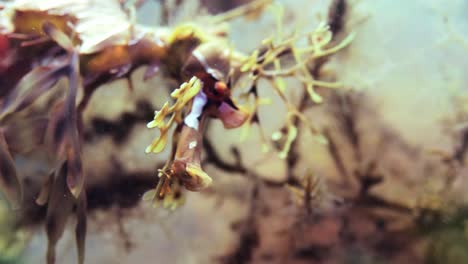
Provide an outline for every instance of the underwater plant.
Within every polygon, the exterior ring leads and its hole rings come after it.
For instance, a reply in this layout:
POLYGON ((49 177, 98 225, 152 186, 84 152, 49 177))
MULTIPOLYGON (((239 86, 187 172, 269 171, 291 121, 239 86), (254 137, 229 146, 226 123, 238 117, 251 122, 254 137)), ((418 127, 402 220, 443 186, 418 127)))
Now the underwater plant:
MULTIPOLYGON (((55 246, 62 235, 70 215, 75 214, 77 219, 76 236, 79 263, 84 263, 87 201, 81 149, 84 135, 83 112, 94 92, 102 85, 117 79, 128 78, 133 71, 143 65, 148 66, 144 75, 145 80, 159 73, 180 85, 170 93, 173 102, 166 102, 146 127, 159 129, 158 137, 143 151, 147 153, 161 153, 171 139, 171 154, 164 166, 158 170, 156 187, 146 192, 143 199, 173 210, 184 201, 183 190, 200 191, 211 185, 212 179, 202 168, 201 159, 205 126, 209 118, 220 119, 226 129, 259 123, 258 106, 266 101, 258 95, 257 82, 266 79, 287 108, 285 129, 274 134, 273 139, 282 143, 278 155, 285 159, 296 138, 298 121, 302 121, 320 139, 320 133, 285 95, 287 85, 284 78, 293 77, 298 79, 311 102, 320 104, 323 100, 314 87, 338 88, 342 84, 316 80, 311 72, 312 65, 346 47, 353 38, 352 33, 336 44, 331 29, 325 22, 308 34, 285 34, 282 30, 282 8, 276 8, 277 30, 275 37, 264 40, 261 46, 249 55, 233 50, 227 39, 227 31, 219 24, 235 17, 261 12, 271 1, 257 1, 221 14, 169 27, 144 27, 135 23, 135 11, 141 1, 37 1, 31 0, 7 2, 1 5, 0 47, 0 188, 14 210, 22 206, 23 188, 16 171, 15 156, 40 146, 46 146, 53 169, 45 180, 35 202, 41 205, 47 205, 46 228, 48 239, 47 264, 55 263, 55 246), (234 92, 240 86, 249 88, 236 99, 234 92), (36 103, 47 97, 46 107, 38 107, 36 103), (240 99, 247 99, 252 104, 240 105, 240 99), (242 81, 247 76, 248 84, 242 81)), ((265 147, 268 142, 263 134, 265 147)), ((164 93, 156 88, 155 93, 164 93)))

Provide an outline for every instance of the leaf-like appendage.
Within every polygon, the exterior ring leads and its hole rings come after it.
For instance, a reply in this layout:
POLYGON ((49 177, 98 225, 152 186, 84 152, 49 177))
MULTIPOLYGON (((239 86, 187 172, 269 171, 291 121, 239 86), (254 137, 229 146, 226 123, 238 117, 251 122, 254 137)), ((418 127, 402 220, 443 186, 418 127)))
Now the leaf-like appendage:
POLYGON ((77 198, 79 197, 84 185, 84 181, 82 163, 81 157, 79 152, 76 148, 72 147, 67 150, 68 169, 67 178, 67 185, 72 194, 77 198))
POLYGON ((54 182, 54 176, 55 172, 51 172, 53 173, 50 173, 43 183, 39 194, 37 198, 36 199, 36 203, 41 206, 44 206, 47 202, 49 198, 53 182, 54 182))
POLYGON ((119 1, 60 0, 24 0, 22 1, 12 1, 1 15, 5 16, 5 23, 9 32, 33 33, 37 34, 46 33, 41 30, 46 31, 42 26, 44 21, 50 21, 60 30, 66 33, 71 33, 68 24, 73 24, 73 32, 79 37, 80 47, 80 53, 85 54, 91 54, 102 50, 109 46, 120 45, 126 45, 131 37, 131 27, 132 23, 123 9, 119 1), (27 16, 21 20, 14 16, 14 12, 9 12, 13 9, 27 15, 31 10, 33 15, 27 16))
POLYGON ((55 264, 55 246, 63 234, 68 218, 72 212, 75 200, 68 188, 66 183, 67 167, 67 163, 64 161, 56 171, 49 198, 46 219, 46 231, 48 239, 47 264, 55 264))
POLYGON ((85 191, 81 192, 79 199, 76 212, 77 222, 75 233, 76 239, 77 248, 78 256, 78 264, 82 264, 84 263, 85 253, 85 242, 87 226, 87 220, 86 216, 87 210, 87 202, 86 195, 85 191))
POLYGON ((4 137, 3 132, 0 131, 0 188, 1 192, 5 195, 13 209, 18 209, 21 204, 22 200, 22 187, 17 175, 14 161, 9 151, 8 146, 4 137))
POLYGON ((0 108, 0 119, 1 119, 8 115, 22 110, 29 106, 39 97, 53 87, 58 80, 62 77, 66 69, 67 68, 62 65, 52 67, 46 66, 37 67, 32 70, 26 75, 22 79, 6 98, 0 108))
POLYGON ((227 128, 227 129, 240 127, 242 125, 248 120, 249 116, 248 110, 241 108, 238 105, 238 109, 233 108, 232 106, 224 102, 218 107, 217 112, 218 118, 221 120, 225 128, 227 128))
POLYGON ((73 50, 73 44, 69 37, 64 33, 61 30, 57 29, 55 25, 49 22, 45 22, 42 26, 43 31, 53 40, 60 46, 69 52, 73 50))
POLYGON ((64 101, 63 99, 56 102, 49 113, 49 120, 46 131, 45 140, 46 144, 50 151, 50 154, 53 156, 63 157, 65 154, 65 133, 66 131, 64 111, 64 101))
POLYGON ((80 142, 76 124, 73 122, 73 118, 70 118, 67 114, 66 107, 66 103, 62 100, 56 103, 50 113, 50 118, 45 137, 52 156, 67 159, 67 185, 72 193, 77 199, 84 183, 82 168, 82 164, 80 152, 80 142))
POLYGON ((81 82, 79 68, 79 55, 76 51, 71 54, 70 65, 68 74, 69 84, 69 89, 67 94, 64 108, 65 112, 64 112, 66 131, 65 135, 67 144, 66 151, 66 156, 68 163, 67 184, 74 197, 78 199, 83 188, 84 184, 84 179, 81 156, 81 141, 78 129, 78 119, 76 105, 76 101, 78 90, 81 86, 81 82))

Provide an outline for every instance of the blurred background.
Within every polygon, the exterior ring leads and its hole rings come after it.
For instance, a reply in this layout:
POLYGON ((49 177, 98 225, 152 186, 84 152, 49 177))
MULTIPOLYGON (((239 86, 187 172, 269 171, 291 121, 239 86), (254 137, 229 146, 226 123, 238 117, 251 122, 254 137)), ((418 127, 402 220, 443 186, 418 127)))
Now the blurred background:
MULTIPOLYGON (((242 129, 225 130, 220 121, 214 120, 208 126, 204 169, 213 179, 213 187, 200 193, 188 193, 185 206, 170 212, 141 201, 142 193, 155 186, 155 172, 167 158, 169 150, 157 155, 148 155, 143 152, 155 133, 145 127, 156 109, 160 109, 169 95, 154 90, 174 85, 159 75, 143 83, 144 67, 133 72, 131 78, 133 90, 128 89, 127 80, 117 80, 96 90, 84 114, 86 142, 83 151, 88 194, 88 231, 86 243, 86 263, 427 263, 468 263, 468 173, 465 162, 468 145, 467 71, 468 67, 468 0, 410 0, 285 0, 274 2, 284 7, 284 32, 312 32, 322 20, 329 23, 338 40, 353 32, 357 35, 349 46, 331 57, 316 69, 319 80, 340 81, 345 88, 336 90, 320 89, 324 103, 307 105, 305 112, 310 121, 323 131, 328 144, 319 141, 299 124, 300 132, 288 158, 282 160, 273 148, 263 153, 260 130, 254 125, 243 142, 239 141, 242 129)), ((250 1, 179 0, 151 1, 140 2, 136 22, 147 26, 172 25, 192 21, 194 17, 224 12, 250 1)), ((13 256, 0 263, 44 263, 47 241, 43 226, 44 209, 31 207, 24 225, 26 229, 15 234, 17 241, 9 251, 13 256)), ((267 9, 254 16, 236 18, 229 22, 229 39, 236 50, 249 54, 276 31, 274 11, 267 9)), ((266 83, 258 88, 260 94, 271 99, 273 104, 261 106, 258 114, 267 139, 284 125, 286 108, 266 83)), ((21 173, 31 187, 37 189, 40 183, 34 176, 48 171, 39 152, 15 158, 21 173)), ((57 263, 77 263, 73 228, 71 224, 57 247, 57 263)), ((301 86, 292 78, 286 80, 288 98, 297 104, 301 101, 301 86)), ((0 234, 10 238, 12 222, 6 209, 0 206, 0 234)))

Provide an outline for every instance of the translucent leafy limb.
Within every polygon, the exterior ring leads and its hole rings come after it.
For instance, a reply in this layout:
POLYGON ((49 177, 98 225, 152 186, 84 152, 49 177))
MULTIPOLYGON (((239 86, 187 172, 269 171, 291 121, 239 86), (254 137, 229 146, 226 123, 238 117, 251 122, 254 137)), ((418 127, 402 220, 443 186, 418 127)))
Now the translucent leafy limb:
MULTIPOLYGON (((259 120, 257 113, 259 106, 263 105, 267 105, 271 104, 271 99, 267 98, 260 98, 255 91, 255 93, 251 93, 247 94, 252 102, 253 99, 253 103, 250 103, 250 106, 248 110, 249 115, 247 120, 246 120, 241 133, 240 140, 242 143, 246 139, 250 132, 251 128, 253 124, 257 124, 260 133, 260 137, 262 145, 262 152, 268 152, 269 148, 265 134, 259 120)), ((256 87, 251 88, 256 90, 256 87)))
POLYGON ((146 153, 158 153, 164 150, 167 143, 168 130, 173 126, 174 122, 180 122, 183 109, 201 90, 201 81, 196 77, 192 77, 189 82, 185 82, 177 89, 172 92, 171 97, 177 100, 171 107, 168 102, 165 103, 160 111, 156 111, 155 115, 153 120, 147 124, 147 128, 158 128, 160 132, 160 136, 154 140, 145 150, 146 153), (163 123, 168 115, 171 115, 167 123, 163 123))
MULTIPOLYGON (((320 23, 314 31, 310 33, 297 35, 287 38, 283 38, 284 33, 279 25, 277 28, 277 38, 271 38, 263 41, 263 48, 253 51, 250 56, 246 57, 240 67, 240 72, 249 73, 252 78, 254 88, 260 79, 266 79, 281 99, 288 109, 286 128, 285 132, 287 136, 283 147, 279 154, 284 159, 287 155, 291 145, 297 136, 297 128, 294 122, 290 121, 292 117, 297 118, 306 124, 315 135, 318 131, 307 120, 296 106, 288 100, 285 93, 287 88, 284 77, 293 77, 300 81, 306 92, 314 103, 320 103, 324 100, 319 93, 315 90, 315 86, 331 88, 337 88, 342 87, 342 84, 335 82, 328 82, 316 80, 313 73, 311 72, 310 65, 323 57, 333 54, 347 46, 354 39, 354 34, 349 35, 335 46, 329 47, 333 37, 331 32, 329 26, 324 23, 320 23), (292 55, 293 63, 288 63, 289 66, 283 68, 282 61, 285 55, 292 55), (309 46, 305 47, 299 46, 300 41, 305 39, 309 46)), ((281 24, 282 12, 277 10, 277 23, 281 24)), ((279 140, 282 136, 282 132, 277 132, 273 137, 274 140, 279 140)), ((252 91, 248 91, 254 94, 258 100, 256 92, 252 91)))

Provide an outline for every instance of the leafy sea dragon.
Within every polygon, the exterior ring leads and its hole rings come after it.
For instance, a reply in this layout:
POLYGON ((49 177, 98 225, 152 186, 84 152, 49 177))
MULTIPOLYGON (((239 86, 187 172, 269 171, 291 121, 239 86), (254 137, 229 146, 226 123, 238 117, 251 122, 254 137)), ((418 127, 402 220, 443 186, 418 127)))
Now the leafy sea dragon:
POLYGON ((156 197, 174 197, 178 186, 184 186, 190 190, 200 190, 210 184, 211 180, 200 167, 201 142, 200 137, 208 116, 220 118, 227 127, 237 127, 247 119, 245 111, 236 104, 230 93, 229 80, 231 63, 235 57, 223 40, 223 32, 202 31, 197 25, 185 24, 174 29, 164 28, 148 28, 132 24, 117 1, 86 1, 82 0, 46 1, 27 0, 4 3, 0 9, 0 86, 0 188, 12 207, 18 209, 22 203, 22 185, 17 174, 14 156, 45 145, 55 165, 50 174, 45 180, 35 202, 41 205, 47 205, 46 229, 49 242, 46 263, 55 263, 55 246, 65 230, 67 219, 74 213, 77 218, 76 233, 79 263, 84 263, 84 244, 86 229, 86 203, 85 180, 81 155, 83 137, 82 113, 94 91, 102 84, 121 78, 128 78, 133 70, 143 65, 148 65, 145 80, 159 72, 164 72, 168 77, 185 83, 172 94, 176 104, 161 109, 149 126, 161 128, 161 137, 147 148, 147 152, 158 152, 164 148, 169 127, 175 123, 173 158, 162 171, 164 176, 157 182, 160 188, 156 197), (31 108, 38 99, 55 87, 59 80, 64 78, 68 81, 65 94, 58 94, 46 113, 33 113, 20 122, 17 116, 31 108), (104 25, 97 27, 93 25, 105 21, 104 25), (166 115, 172 115, 166 123, 166 115))
POLYGON ((159 153, 165 148, 172 128, 172 146, 170 158, 159 172, 159 179, 155 188, 147 192, 143 198, 173 209, 183 202, 182 187, 192 191, 199 191, 209 186, 212 180, 201 167, 202 134, 208 118, 219 118, 227 129, 259 122, 255 112, 261 102, 256 89, 258 80, 267 79, 288 108, 287 139, 281 156, 285 156, 297 133, 292 118, 298 117, 307 124, 306 118, 287 99, 284 93, 285 85, 283 77, 297 77, 315 102, 321 102, 321 97, 314 91, 314 86, 336 88, 341 84, 316 81, 307 69, 310 62, 334 53, 348 44, 353 37, 346 38, 334 47, 330 47, 331 33, 326 25, 322 24, 312 33, 265 40, 261 49, 257 49, 249 56, 233 51, 227 43, 226 32, 218 28, 216 23, 250 12, 261 10, 268 1, 260 0, 212 19, 212 27, 201 27, 196 24, 182 24, 173 28, 148 28, 134 24, 122 7, 120 1, 54 0, 19 0, 0 5, 0 187, 7 198, 18 208, 21 204, 22 185, 17 175, 14 159, 15 154, 45 144, 54 160, 55 165, 37 198, 37 204, 47 205, 46 228, 49 241, 47 263, 55 263, 55 246, 63 233, 69 216, 75 212, 77 219, 76 233, 79 263, 84 263, 84 244, 86 229, 86 206, 85 179, 81 160, 82 132, 82 113, 94 91, 103 84, 119 78, 128 78, 134 69, 146 64, 145 80, 159 72, 183 84, 171 93, 174 103, 167 102, 155 115, 148 128, 159 128, 159 135, 146 149, 146 153, 159 153), (31 107, 36 100, 54 87, 61 78, 66 78, 68 83, 65 95, 59 95, 50 107, 46 118, 28 119, 25 126, 15 125, 17 114, 31 107), (252 84, 248 94, 255 99, 254 107, 248 110, 237 103, 231 92, 241 74, 249 74, 252 84), (288 67, 281 66, 281 57, 291 54, 295 63, 288 67), (309 46, 303 47, 296 46, 305 38, 309 46), (13 142, 20 143, 15 150, 13 142))

